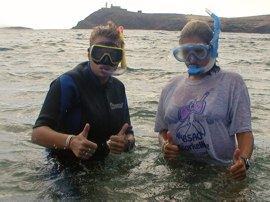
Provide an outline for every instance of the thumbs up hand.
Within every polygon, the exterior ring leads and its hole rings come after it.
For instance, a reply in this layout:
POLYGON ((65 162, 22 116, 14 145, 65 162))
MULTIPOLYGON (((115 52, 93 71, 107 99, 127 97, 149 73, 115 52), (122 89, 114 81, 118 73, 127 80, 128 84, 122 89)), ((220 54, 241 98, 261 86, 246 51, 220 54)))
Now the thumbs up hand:
POLYGON ((129 126, 126 122, 122 127, 118 134, 114 135, 113 134, 107 142, 108 145, 111 153, 117 154, 121 154, 125 149, 127 142, 127 138, 125 133, 129 126))
POLYGON ((70 148, 75 155, 77 157, 86 160, 90 158, 95 152, 97 148, 97 144, 93 142, 92 142, 87 139, 90 128, 90 125, 87 123, 84 128, 82 132, 78 135, 72 138, 70 142, 70 148))
POLYGON ((172 137, 169 131, 167 132, 162 134, 163 138, 162 151, 165 159, 170 161, 177 160, 175 159, 179 156, 180 152, 180 151, 177 145, 174 145, 172 141, 172 137))
POLYGON ((241 157, 241 152, 239 148, 236 148, 233 155, 233 164, 229 169, 231 177, 236 180, 243 180, 246 176, 246 168, 244 160, 241 157))

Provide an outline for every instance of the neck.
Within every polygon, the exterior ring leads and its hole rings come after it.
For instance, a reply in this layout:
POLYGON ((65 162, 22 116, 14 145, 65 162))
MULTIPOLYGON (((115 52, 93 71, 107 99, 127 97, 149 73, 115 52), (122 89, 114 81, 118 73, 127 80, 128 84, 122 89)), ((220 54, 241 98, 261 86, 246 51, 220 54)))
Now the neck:
POLYGON ((191 80, 200 80, 204 78, 204 76, 205 78, 207 74, 203 74, 201 75, 190 75, 189 78, 191 80))
POLYGON ((109 79, 109 77, 105 78, 98 78, 100 81, 101 85, 105 85, 109 79))
POLYGON ((93 62, 90 61, 90 63, 89 67, 92 73, 100 83, 101 85, 105 85, 109 79, 111 77, 107 76, 103 76, 99 75, 99 73, 95 71, 98 71, 94 68, 92 67, 94 66, 93 62))

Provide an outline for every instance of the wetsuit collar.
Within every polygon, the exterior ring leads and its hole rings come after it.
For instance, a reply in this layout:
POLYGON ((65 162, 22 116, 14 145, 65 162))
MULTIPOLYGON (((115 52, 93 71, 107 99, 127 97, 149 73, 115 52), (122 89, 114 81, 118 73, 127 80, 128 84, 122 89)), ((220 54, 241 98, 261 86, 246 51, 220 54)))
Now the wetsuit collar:
POLYGON ((101 83, 99 79, 93 72, 90 65, 90 61, 89 63, 88 61, 87 66, 88 71, 87 71, 89 75, 93 80, 96 86, 97 84, 97 86, 102 88, 106 87, 110 82, 111 84, 112 77, 110 76, 107 82, 103 85, 101 83))

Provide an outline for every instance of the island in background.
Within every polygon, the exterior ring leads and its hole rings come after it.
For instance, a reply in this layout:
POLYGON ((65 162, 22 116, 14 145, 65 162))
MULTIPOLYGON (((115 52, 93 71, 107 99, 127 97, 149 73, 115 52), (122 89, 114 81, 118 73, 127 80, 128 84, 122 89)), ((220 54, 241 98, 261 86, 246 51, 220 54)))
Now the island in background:
MULTIPOLYGON (((127 11, 127 9, 123 9, 120 7, 111 5, 110 9, 106 6, 91 14, 83 20, 78 22, 78 24, 72 29, 90 29, 96 26, 101 24, 105 24, 109 21, 112 21, 117 24, 124 26, 125 29, 132 29, 155 30, 162 30, 177 31, 181 30, 188 21, 192 19, 198 19, 206 21, 212 26, 212 19, 207 16, 193 15, 177 14, 173 14, 143 13, 142 11, 134 12, 127 11)), ((221 17, 222 31, 225 32, 234 32, 257 33, 270 33, 270 15, 261 15, 259 16, 242 17, 232 18, 227 18, 221 17)))
POLYGON ((17 26, 12 26, 10 27, 0 27, 0 29, 14 30, 34 30, 32 28, 17 26))

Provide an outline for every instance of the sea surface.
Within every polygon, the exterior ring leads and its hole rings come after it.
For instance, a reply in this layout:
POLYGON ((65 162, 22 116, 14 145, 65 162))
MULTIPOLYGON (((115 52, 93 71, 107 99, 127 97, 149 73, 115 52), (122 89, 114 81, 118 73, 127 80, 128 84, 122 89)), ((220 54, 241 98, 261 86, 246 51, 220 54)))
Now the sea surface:
POLYGON ((243 182, 235 182, 228 177, 226 169, 209 165, 188 162, 182 160, 174 164, 167 164, 161 155, 156 134, 152 131, 160 93, 163 86, 173 77, 183 74, 186 70, 184 65, 176 61, 172 56, 171 51, 178 43, 179 32, 166 31, 130 30, 125 30, 128 69, 125 74, 118 77, 125 84, 129 103, 131 119, 136 137, 136 149, 132 152, 120 156, 110 155, 103 165, 97 165, 90 169, 85 168, 76 172, 67 170, 57 173, 54 162, 47 159, 45 149, 30 142, 32 127, 38 115, 51 82, 61 74, 71 69, 79 63, 87 60, 87 52, 90 30, 0 30, 0 201, 32 201, 61 199, 66 200, 125 201, 270 201, 270 56, 270 34, 222 33, 220 38, 219 63, 222 69, 240 73, 244 79, 249 90, 252 110, 252 124, 255 141, 255 145, 251 168, 248 172, 248 176, 243 182))

